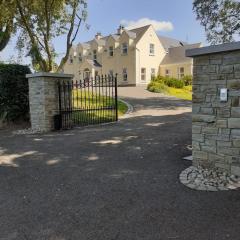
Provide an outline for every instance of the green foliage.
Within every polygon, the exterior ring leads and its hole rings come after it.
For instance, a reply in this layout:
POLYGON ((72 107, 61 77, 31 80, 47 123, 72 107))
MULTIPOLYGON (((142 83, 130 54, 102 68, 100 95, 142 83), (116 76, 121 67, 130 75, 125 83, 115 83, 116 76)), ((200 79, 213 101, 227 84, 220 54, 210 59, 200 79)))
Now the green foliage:
POLYGON ((205 28, 207 35, 207 39, 210 43, 215 44, 221 43, 230 42, 234 40, 234 36, 239 36, 240 32, 240 2, 235 0, 194 0, 193 5, 193 10, 197 13, 197 18, 205 28))
POLYGON ((168 91, 167 86, 162 82, 164 81, 157 81, 156 79, 152 81, 148 84, 147 89, 152 92, 161 93, 166 93, 168 91))
POLYGON ((166 77, 165 79, 164 77, 164 81, 163 79, 165 85, 167 85, 169 87, 179 88, 183 88, 184 86, 184 82, 185 81, 174 78, 170 78, 166 77))
POLYGON ((7 45, 10 39, 11 35, 15 30, 14 17, 16 13, 16 9, 15 2, 14 0, 0 0, 0 51, 2 51, 7 45))
POLYGON ((31 73, 30 69, 26 66, 11 64, 0 64, 0 119, 7 122, 21 120, 27 120, 29 116, 29 109, 28 88, 28 82, 25 75, 31 73))
POLYGON ((182 80, 184 81, 184 85, 187 86, 192 85, 192 76, 191 75, 187 75, 183 77, 182 80))

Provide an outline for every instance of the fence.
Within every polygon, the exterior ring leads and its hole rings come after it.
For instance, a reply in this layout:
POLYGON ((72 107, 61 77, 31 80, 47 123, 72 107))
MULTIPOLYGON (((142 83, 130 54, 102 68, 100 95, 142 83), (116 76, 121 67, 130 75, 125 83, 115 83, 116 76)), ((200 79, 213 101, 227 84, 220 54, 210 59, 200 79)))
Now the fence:
POLYGON ((118 109, 117 86, 117 76, 107 75, 109 76, 96 76, 93 80, 93 78, 76 81, 58 81, 59 115, 55 116, 55 129, 69 129, 75 126, 84 126, 93 124, 97 124, 109 122, 113 122, 118 120, 118 109))

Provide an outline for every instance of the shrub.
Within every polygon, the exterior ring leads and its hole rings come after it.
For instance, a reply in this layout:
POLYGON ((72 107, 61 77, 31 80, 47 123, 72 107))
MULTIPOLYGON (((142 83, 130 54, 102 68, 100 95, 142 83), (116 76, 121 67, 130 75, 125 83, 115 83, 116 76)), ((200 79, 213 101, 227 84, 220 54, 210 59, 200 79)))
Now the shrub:
POLYGON ((21 120, 28 120, 29 116, 29 107, 28 86, 28 82, 25 75, 31 73, 30 69, 26 66, 19 65, 15 64, 4 64, 0 63, 0 119, 7 122, 21 120))
POLYGON ((183 80, 179 80, 174 78, 164 78, 164 84, 168 86, 169 87, 179 88, 183 88, 184 86, 184 82, 183 80))
POLYGON ((193 85, 192 84, 192 76, 191 75, 187 75, 182 78, 182 79, 184 82, 185 86, 193 85))
POLYGON ((163 82, 159 81, 151 81, 148 85, 147 89, 152 92, 160 93, 164 93, 168 91, 167 87, 163 82))

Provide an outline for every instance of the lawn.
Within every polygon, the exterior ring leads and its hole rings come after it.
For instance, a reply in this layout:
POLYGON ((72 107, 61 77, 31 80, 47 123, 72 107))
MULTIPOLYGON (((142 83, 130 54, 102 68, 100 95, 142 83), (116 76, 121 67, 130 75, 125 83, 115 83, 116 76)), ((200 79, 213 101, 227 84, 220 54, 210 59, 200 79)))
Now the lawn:
POLYGON ((192 90, 191 79, 190 77, 186 78, 186 80, 185 81, 181 79, 181 80, 176 79, 167 77, 164 77, 158 76, 149 83, 147 89, 152 92, 161 93, 172 96, 182 99, 187 100, 192 100, 192 90))
MULTIPOLYGON (((116 121, 116 113, 115 109, 116 109, 115 97, 109 92, 102 93, 82 90, 76 90, 76 89, 72 91, 72 101, 71 105, 74 106, 69 110, 71 111, 64 114, 62 114, 62 118, 63 128, 68 128, 74 125, 80 125, 84 126, 85 125, 96 124, 116 121)), ((123 101, 117 100, 118 110, 118 117, 123 115, 128 111, 128 107, 123 101)), ((66 111, 69 106, 66 107, 66 111)), ((64 107, 64 102, 63 105, 64 107)))
POLYGON ((168 95, 174 96, 178 98, 188 100, 192 100, 192 86, 186 86, 181 89, 174 88, 172 87, 168 87, 168 91, 165 93, 168 95))

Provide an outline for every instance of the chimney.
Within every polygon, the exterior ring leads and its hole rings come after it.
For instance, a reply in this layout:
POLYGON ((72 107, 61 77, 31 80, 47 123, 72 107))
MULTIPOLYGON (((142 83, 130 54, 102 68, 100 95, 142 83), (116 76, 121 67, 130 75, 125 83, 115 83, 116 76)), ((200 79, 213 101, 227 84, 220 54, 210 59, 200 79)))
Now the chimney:
POLYGON ((95 36, 96 39, 98 40, 102 38, 102 36, 100 32, 97 32, 97 34, 95 36))
POLYGON ((117 30, 118 35, 121 35, 124 30, 125 29, 123 25, 120 25, 118 29, 117 30))

